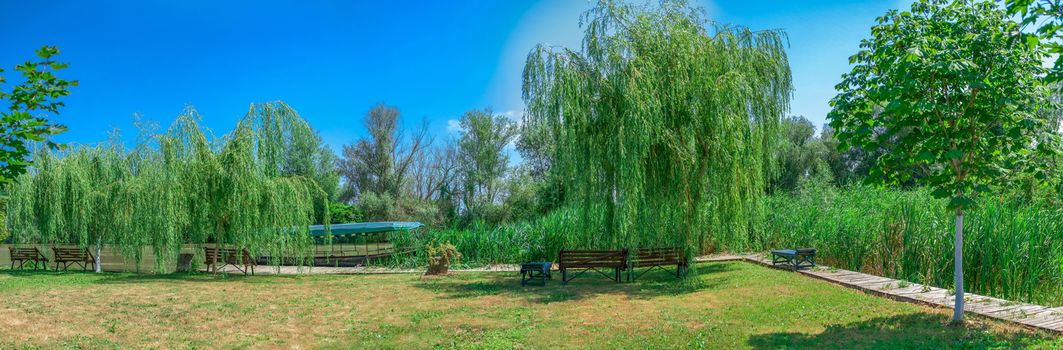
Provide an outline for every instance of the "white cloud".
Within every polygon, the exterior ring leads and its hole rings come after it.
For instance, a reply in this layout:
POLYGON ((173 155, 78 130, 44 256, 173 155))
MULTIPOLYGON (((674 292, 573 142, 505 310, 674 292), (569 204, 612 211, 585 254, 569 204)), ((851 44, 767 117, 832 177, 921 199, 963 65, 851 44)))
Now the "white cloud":
POLYGON ((460 124, 460 121, 456 119, 449 119, 447 122, 447 127, 446 129, 449 134, 457 134, 464 130, 463 129, 460 124))
POLYGON ((523 126, 524 112, 519 110, 508 110, 500 114, 510 120, 516 122, 519 126, 523 126))

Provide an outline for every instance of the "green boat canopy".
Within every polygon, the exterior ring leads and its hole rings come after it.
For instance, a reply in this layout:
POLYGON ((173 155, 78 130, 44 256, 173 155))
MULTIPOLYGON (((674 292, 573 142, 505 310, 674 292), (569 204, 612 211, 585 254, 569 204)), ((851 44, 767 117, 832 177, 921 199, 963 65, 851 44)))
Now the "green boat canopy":
MULTIPOLYGON (((362 234, 397 231, 407 231, 425 226, 419 222, 364 222, 362 223, 352 223, 334 224, 330 225, 331 236, 362 234)), ((326 236, 326 231, 324 225, 312 225, 309 227, 311 236, 326 236)))

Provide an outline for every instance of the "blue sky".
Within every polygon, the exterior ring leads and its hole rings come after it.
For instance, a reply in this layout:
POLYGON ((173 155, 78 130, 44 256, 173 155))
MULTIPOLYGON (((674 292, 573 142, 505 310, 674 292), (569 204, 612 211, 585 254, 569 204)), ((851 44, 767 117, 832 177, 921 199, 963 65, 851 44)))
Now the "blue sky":
MULTIPOLYGON (((87 143, 104 140, 114 127, 133 137, 133 113, 167 126, 186 105, 194 105, 204 117, 204 124, 218 133, 228 132, 253 102, 284 100, 300 112, 335 150, 365 134, 361 119, 368 108, 381 101, 399 107, 410 128, 427 118, 433 131, 442 137, 453 135, 453 123, 465 110, 488 107, 516 117, 523 108, 520 98, 520 77, 526 53, 538 42, 577 47, 582 36, 577 17, 592 4, 584 0, 494 1, 30 1, 0 0, 0 64, 11 81, 11 67, 32 57, 34 49, 44 44, 61 46, 61 60, 72 64, 61 76, 80 81, 56 120, 70 127, 57 141, 87 143)), ((699 2, 715 20, 760 29, 784 29, 790 37, 789 53, 795 88, 791 114, 806 116, 816 124, 823 125, 834 86, 848 69, 848 56, 854 53, 876 18, 890 8, 907 7, 907 1, 714 1, 699 2)))

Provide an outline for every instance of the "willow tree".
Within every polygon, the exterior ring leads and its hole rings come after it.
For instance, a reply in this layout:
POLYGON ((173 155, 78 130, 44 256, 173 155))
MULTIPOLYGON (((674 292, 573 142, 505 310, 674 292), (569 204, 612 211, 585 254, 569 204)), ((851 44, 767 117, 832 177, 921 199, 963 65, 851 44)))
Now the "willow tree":
MULTIPOLYGON (((286 105, 280 102, 253 106, 234 131, 220 140, 212 141, 198 124, 199 114, 190 109, 176 121, 167 134, 159 137, 165 165, 178 174, 177 186, 182 188, 185 219, 182 223, 183 240, 188 243, 228 245, 247 248, 252 251, 276 257, 285 256, 300 258, 312 253, 312 243, 307 227, 323 216, 326 224, 328 195, 319 184, 321 172, 310 168, 297 168, 298 160, 293 160, 289 154, 301 148, 306 159, 320 150, 305 145, 313 145, 317 137, 308 124, 286 105), (268 110, 279 107, 286 112, 274 114, 268 110), (265 116, 255 113, 265 109, 265 116)), ((301 163, 308 167, 317 166, 312 163, 301 163)))
POLYGON ((792 89, 790 70, 784 48, 784 33, 776 30, 757 31, 709 22, 701 10, 692 8, 684 1, 664 1, 658 6, 638 6, 603 0, 582 16, 585 32, 581 50, 539 45, 530 52, 525 68, 523 94, 528 110, 526 123, 547 129, 557 142, 552 170, 564 183, 567 199, 576 201, 584 214, 588 239, 584 244, 623 247, 679 243, 693 251, 709 249, 713 236, 732 236, 718 241, 737 242, 749 231, 750 221, 772 171, 772 154, 782 116, 787 112, 792 89))
POLYGON ((285 177, 302 176, 312 179, 332 200, 339 195, 339 175, 336 169, 337 157, 323 142, 318 134, 292 107, 281 101, 274 101, 260 104, 252 104, 247 114, 239 123, 239 127, 249 129, 258 162, 267 176, 274 177, 285 177))
POLYGON ((124 206, 131 201, 129 186, 133 186, 131 157, 124 155, 118 146, 112 144, 98 147, 74 146, 65 151, 56 151, 49 148, 38 149, 34 157, 34 166, 25 174, 19 177, 10 189, 10 202, 8 208, 8 225, 12 232, 16 244, 30 243, 49 244, 76 244, 84 248, 94 247, 98 271, 99 253, 103 245, 114 243, 123 237, 136 236, 136 234, 114 235, 117 229, 128 223, 128 211, 124 206))
POLYGON ((297 175, 285 176, 262 150, 290 149, 286 144, 307 144, 305 137, 316 136, 305 122, 292 120, 270 134, 243 122, 231 134, 216 139, 198 125, 199 115, 189 108, 166 133, 151 135, 148 142, 128 151, 122 148, 120 140, 97 146, 75 146, 63 151, 43 149, 35 155, 34 166, 11 187, 7 221, 18 244, 76 244, 83 247, 95 247, 98 267, 99 252, 104 244, 113 245, 123 257, 133 260, 139 268, 144 247, 151 247, 159 268, 171 262, 183 244, 217 244, 248 248, 256 254, 303 257, 313 252, 308 227, 313 223, 318 210, 325 207, 327 195, 312 176, 297 175), (279 137, 275 135, 298 135, 293 137, 279 137))

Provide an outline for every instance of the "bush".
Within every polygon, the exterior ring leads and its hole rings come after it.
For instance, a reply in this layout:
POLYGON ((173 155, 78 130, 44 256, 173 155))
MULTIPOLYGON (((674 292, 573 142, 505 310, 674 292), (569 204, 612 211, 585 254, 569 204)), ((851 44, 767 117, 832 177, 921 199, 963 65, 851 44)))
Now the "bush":
POLYGON ((331 202, 329 204, 330 222, 334 224, 356 222, 363 221, 363 216, 359 207, 341 202, 331 202))
POLYGON ((461 258, 461 254, 456 247, 448 242, 443 243, 426 244, 426 255, 428 258, 428 269, 426 274, 431 275, 441 275, 447 273, 451 264, 459 262, 461 258))

